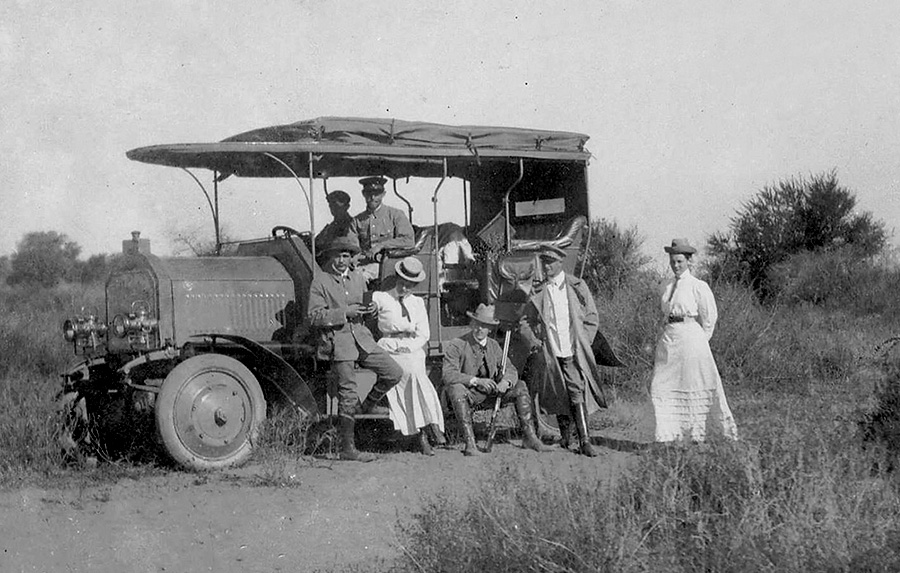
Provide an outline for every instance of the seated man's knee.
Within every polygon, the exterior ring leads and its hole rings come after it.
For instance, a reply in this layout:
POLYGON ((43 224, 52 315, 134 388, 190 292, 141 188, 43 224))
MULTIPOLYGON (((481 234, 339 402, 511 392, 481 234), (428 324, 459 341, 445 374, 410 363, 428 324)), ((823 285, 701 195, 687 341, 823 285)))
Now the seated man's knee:
POLYGON ((445 391, 448 398, 452 401, 463 399, 467 397, 467 389, 463 385, 459 384, 451 384, 447 386, 445 391))

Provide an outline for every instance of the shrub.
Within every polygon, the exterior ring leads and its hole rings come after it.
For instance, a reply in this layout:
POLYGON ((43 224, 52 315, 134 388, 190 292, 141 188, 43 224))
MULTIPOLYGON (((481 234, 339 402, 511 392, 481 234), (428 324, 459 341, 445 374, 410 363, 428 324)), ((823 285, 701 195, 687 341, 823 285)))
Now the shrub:
POLYGON ((862 256, 869 256, 879 253, 885 246, 887 236, 883 222, 874 220, 870 213, 857 214, 854 210, 856 199, 853 193, 838 183, 836 173, 832 172, 809 177, 784 180, 773 186, 767 186, 741 208, 731 222, 729 232, 714 234, 707 243, 711 259, 710 266, 713 276, 721 280, 746 282, 765 298, 769 295, 767 278, 772 266, 784 261, 790 255, 798 252, 825 250, 849 244, 862 256))
POLYGON ((664 447, 645 453, 634 469, 613 485, 586 474, 563 480, 558 475, 522 476, 511 469, 489 480, 466 501, 439 494, 400 528, 407 553, 399 570, 456 571, 721 571, 800 571, 895 570, 900 564, 900 545, 895 538, 900 529, 900 494, 895 484, 886 479, 872 480, 868 475, 868 459, 857 451, 846 449, 844 436, 809 433, 801 445, 795 436, 772 432, 757 448, 741 442, 713 443, 688 448, 664 447))
POLYGON ((591 222, 591 231, 589 247, 586 253, 585 269, 583 277, 594 295, 608 296, 631 285, 644 267, 650 262, 650 258, 641 251, 643 240, 635 227, 623 229, 614 221, 600 219, 591 222))

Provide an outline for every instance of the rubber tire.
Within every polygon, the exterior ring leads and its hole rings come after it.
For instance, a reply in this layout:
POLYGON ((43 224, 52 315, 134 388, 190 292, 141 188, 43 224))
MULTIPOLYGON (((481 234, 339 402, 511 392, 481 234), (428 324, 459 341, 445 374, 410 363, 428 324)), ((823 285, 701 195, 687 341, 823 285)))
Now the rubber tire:
POLYGON ((204 471, 239 465, 246 462, 258 437, 259 429, 266 416, 266 402, 258 381, 248 368, 234 358, 218 354, 204 354, 189 358, 174 368, 165 379, 155 402, 155 416, 158 435, 167 452, 175 462, 188 469, 204 471), (232 424, 222 418, 223 407, 230 407, 228 413, 232 418, 232 424), (231 440, 211 435, 221 429, 231 440), (209 430, 207 437, 198 428, 209 430), (230 397, 237 397, 239 401, 236 405, 230 397))

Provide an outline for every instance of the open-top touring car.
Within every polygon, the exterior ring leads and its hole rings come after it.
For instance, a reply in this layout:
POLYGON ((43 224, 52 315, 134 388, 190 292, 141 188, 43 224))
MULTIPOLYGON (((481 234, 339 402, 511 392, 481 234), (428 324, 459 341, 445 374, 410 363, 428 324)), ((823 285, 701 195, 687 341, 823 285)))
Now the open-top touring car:
MULTIPOLYGON (((309 285, 318 268, 314 236, 324 221, 314 204, 315 192, 327 193, 331 178, 381 176, 391 181, 395 196, 405 203, 416 234, 413 248, 386 252, 380 262, 381 278, 391 275, 396 259, 415 254, 430 272, 416 292, 427 302, 431 331, 428 353, 432 380, 439 389, 442 344, 465 331, 468 312, 481 302, 495 303, 514 315, 539 272, 535 251, 548 242, 569 251, 566 272, 580 274, 581 250, 590 242, 587 135, 520 128, 443 125, 395 120, 327 117, 246 132, 215 143, 157 145, 129 150, 127 158, 145 163, 182 168, 201 186, 211 210, 216 239, 216 257, 158 257, 138 232, 123 242, 123 259, 106 281, 105 316, 82 314, 65 321, 65 333, 81 360, 63 374, 64 401, 68 409, 67 443, 80 447, 107 428, 110 416, 120 421, 114 431, 121 432, 134 412, 152 412, 161 442, 175 461, 188 468, 207 469, 237 464, 247 459, 269 404, 282 401, 307 418, 324 418, 336 413, 336 389, 314 351, 315 338, 305 318, 309 285), (297 182, 308 207, 308 221, 273 228, 270 237, 225 243, 220 240, 219 187, 231 177, 290 178, 297 182), (426 194, 432 203, 431 216, 416 220, 408 194, 426 194), (474 246, 472 260, 444 252, 453 234, 474 246), (211 193, 189 169, 212 171, 211 193), (446 213, 458 212, 459 223, 448 222, 446 213), (454 199, 446 199, 452 186, 458 187, 454 199)), ((375 376, 359 371, 360 395, 375 376)))

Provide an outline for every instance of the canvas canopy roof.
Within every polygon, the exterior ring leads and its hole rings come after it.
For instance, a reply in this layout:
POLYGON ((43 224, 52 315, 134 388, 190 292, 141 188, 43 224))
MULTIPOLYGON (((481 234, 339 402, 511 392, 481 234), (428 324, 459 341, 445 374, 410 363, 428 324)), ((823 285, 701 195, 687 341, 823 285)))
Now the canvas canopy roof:
POLYGON ((472 126, 456 126, 398 120, 342 117, 322 117, 290 124, 268 127, 242 133, 216 143, 194 143, 159 145, 138 148, 127 152, 127 158, 147 163, 186 168, 204 168, 216 171, 224 176, 235 175, 246 177, 285 177, 291 175, 277 159, 289 165, 298 176, 309 177, 310 157, 313 162, 313 177, 337 177, 381 174, 393 178, 413 176, 438 177, 443 174, 443 160, 447 160, 448 175, 462 177, 474 166, 497 161, 509 162, 524 159, 586 163, 591 154, 583 147, 589 136, 578 133, 506 127, 472 126))

